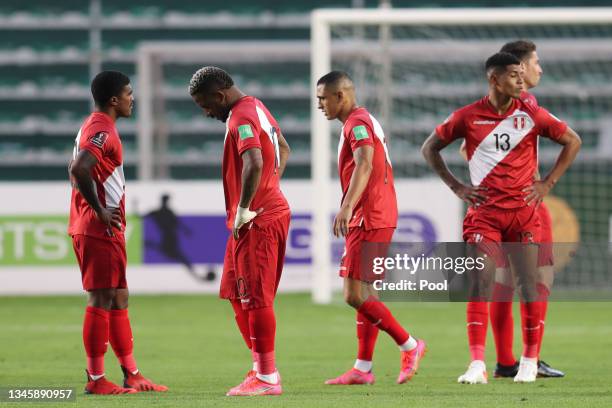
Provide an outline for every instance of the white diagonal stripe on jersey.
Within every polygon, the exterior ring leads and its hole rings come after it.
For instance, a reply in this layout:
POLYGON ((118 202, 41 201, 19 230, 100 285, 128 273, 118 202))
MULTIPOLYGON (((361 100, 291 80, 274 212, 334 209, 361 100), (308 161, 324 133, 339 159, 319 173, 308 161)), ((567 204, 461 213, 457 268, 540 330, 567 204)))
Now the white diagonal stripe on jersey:
POLYGON ((123 168, 123 164, 115 168, 113 172, 104 182, 106 208, 119 208, 122 197, 123 199, 125 184, 125 180, 123 168))
MULTIPOLYGON (((385 152, 386 159, 391 168, 392 167, 388 150, 385 140, 384 132, 380 124, 375 117, 369 114, 369 116, 373 126, 373 130, 375 135, 379 140, 382 145, 385 152)), ((340 136, 338 150, 338 163, 340 162, 340 158, 342 149, 344 142, 344 127, 343 125, 340 132, 340 136)))
POLYGON ((224 137, 224 146, 229 132, 229 124, 232 112, 231 109, 230 111, 227 118, 225 124, 226 122, 226 129, 224 137))
POLYGON ((388 164, 392 167, 390 158, 386 143, 385 144, 385 139, 384 132, 381 125, 380 124, 375 117, 370 114, 370 119, 373 125, 375 135, 379 140, 383 147, 388 164))
POLYGON ((78 133, 75 140, 75 145, 73 151, 73 160, 76 160, 76 158, 80 150, 79 145, 80 147, 80 140, 82 132, 82 129, 79 129, 78 133))
POLYGON ((280 165, 280 151, 279 147, 278 138, 275 127, 271 124, 267 116, 263 110, 258 106, 256 106, 256 111, 260 124, 261 129, 265 132, 274 148, 275 156, 279 163, 275 163, 275 167, 277 167, 276 164, 280 165))
POLYGON ((471 181, 474 186, 478 186, 497 165, 513 150, 534 127, 534 122, 527 113, 518 109, 502 121, 480 142, 469 161, 469 168, 471 181), (506 151, 496 148, 495 134, 505 134, 509 135, 510 148, 506 151), (524 127, 521 129, 516 129, 514 125, 515 118, 521 119, 525 117, 524 127))
POLYGON ((337 160, 338 164, 340 163, 341 153, 343 147, 344 141, 344 125, 343 125, 340 131, 340 135, 337 156, 337 160))

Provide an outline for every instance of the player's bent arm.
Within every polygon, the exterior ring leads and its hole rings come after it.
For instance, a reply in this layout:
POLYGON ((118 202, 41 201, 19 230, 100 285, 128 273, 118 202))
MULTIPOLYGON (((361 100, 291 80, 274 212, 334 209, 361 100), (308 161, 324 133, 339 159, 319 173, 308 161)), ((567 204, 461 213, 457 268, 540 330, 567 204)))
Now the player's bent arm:
POLYGON ((452 191, 456 191, 462 184, 450 171, 440 153, 440 151, 450 144, 438 137, 434 130, 422 145, 421 152, 428 164, 451 189, 452 191))
POLYGON ((98 214, 103 208, 96 193, 93 179, 91 175, 91 171, 98 162, 95 156, 86 150, 81 150, 70 164, 69 172, 75 182, 76 186, 91 208, 98 214))
POLYGON ((242 186, 239 206, 243 208, 248 208, 259 186, 263 168, 263 160, 260 148, 252 148, 243 152, 241 156, 242 160, 242 174, 241 176, 242 186))
POLYGON ((86 150, 81 150, 77 155, 70 167, 70 174, 79 191, 96 214, 100 221, 109 227, 107 232, 111 236, 115 235, 110 227, 114 227, 120 230, 122 229, 122 221, 119 208, 110 210, 105 208, 100 202, 96 193, 93 179, 91 175, 91 171, 98 162, 95 156, 86 150))
POLYGON ((278 137, 279 146, 279 150, 280 160, 278 172, 279 172, 279 177, 282 177, 291 151, 290 147, 288 143, 280 131, 278 137))
POLYGON ((342 204, 342 207, 354 208, 355 205, 363 193, 368 183, 373 168, 372 161, 373 163, 374 147, 366 145, 357 148, 353 153, 353 157, 355 162, 355 167, 351 176, 347 193, 342 204))
POLYGON ((575 159, 581 147, 582 142, 580 136, 571 128, 567 127, 565 133, 556 142, 563 146, 555 164, 547 176, 542 181, 550 188, 552 188, 566 171, 575 159))
POLYGON ((465 185, 458 180, 450 171, 440 153, 449 143, 441 139, 434 131, 425 141, 421 149, 422 154, 429 165, 459 198, 471 204, 478 205, 485 202, 487 198, 484 192, 487 188, 479 186, 474 187, 465 185))

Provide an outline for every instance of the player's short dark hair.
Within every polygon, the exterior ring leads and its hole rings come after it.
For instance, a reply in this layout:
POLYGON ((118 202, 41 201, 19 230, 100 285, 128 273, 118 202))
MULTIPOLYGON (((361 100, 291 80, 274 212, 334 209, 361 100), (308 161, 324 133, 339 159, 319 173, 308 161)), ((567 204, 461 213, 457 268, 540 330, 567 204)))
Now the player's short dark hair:
POLYGON ((346 80, 352 82, 352 79, 349 74, 343 71, 335 70, 324 75, 317 81, 317 85, 324 85, 337 84, 341 81, 346 80))
POLYGON ((129 77, 122 73, 117 71, 102 71, 95 76, 91 83, 91 91, 95 104, 99 107, 104 107, 110 100, 114 96, 119 96, 124 87, 130 84, 130 80, 129 77))
POLYGON ((512 54, 505 52, 499 52, 494 54, 487 59, 485 63, 485 71, 488 73, 493 70, 497 71, 506 70, 507 65, 520 65, 521 61, 517 57, 512 54))
POLYGON ((201 93, 207 93, 222 89, 228 89, 234 85, 234 81, 228 73, 222 69, 214 66, 206 66, 195 72, 192 77, 189 84, 189 91, 190 95, 195 95, 201 93))
POLYGON ((511 54, 518 58, 519 60, 523 61, 530 56, 532 52, 536 51, 536 45, 532 41, 524 40, 519 40, 505 43, 500 50, 500 52, 506 52, 511 54))

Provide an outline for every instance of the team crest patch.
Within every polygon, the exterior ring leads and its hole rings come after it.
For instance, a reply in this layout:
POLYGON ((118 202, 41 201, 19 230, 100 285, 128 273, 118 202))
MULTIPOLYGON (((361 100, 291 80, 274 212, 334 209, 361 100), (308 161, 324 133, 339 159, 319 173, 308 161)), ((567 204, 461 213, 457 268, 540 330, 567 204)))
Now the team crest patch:
POLYGON ((366 127, 362 125, 353 128, 353 132, 356 140, 361 140, 369 138, 368 133, 366 127))
POLYGON ((109 134, 106 132, 98 132, 92 137, 91 142, 94 145, 100 148, 102 148, 107 139, 109 134))
POLYGON ((242 125, 238 127, 238 132, 241 140, 254 137, 252 130, 250 126, 251 125, 242 125))
POLYGON ((526 117, 524 116, 519 116, 514 118, 514 128, 518 130, 521 130, 525 128, 526 126, 526 117))

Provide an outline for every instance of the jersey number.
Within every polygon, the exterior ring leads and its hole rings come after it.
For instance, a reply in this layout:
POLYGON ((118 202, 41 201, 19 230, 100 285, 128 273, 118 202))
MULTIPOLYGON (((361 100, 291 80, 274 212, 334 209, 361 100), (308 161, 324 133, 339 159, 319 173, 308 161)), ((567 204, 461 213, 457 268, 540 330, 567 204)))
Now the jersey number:
POLYGON ((501 150, 505 152, 506 151, 510 150, 510 140, 509 142, 510 137, 509 134, 505 133, 499 134, 495 133, 497 134, 494 134, 495 138, 495 142, 496 148, 497 151, 501 150))

